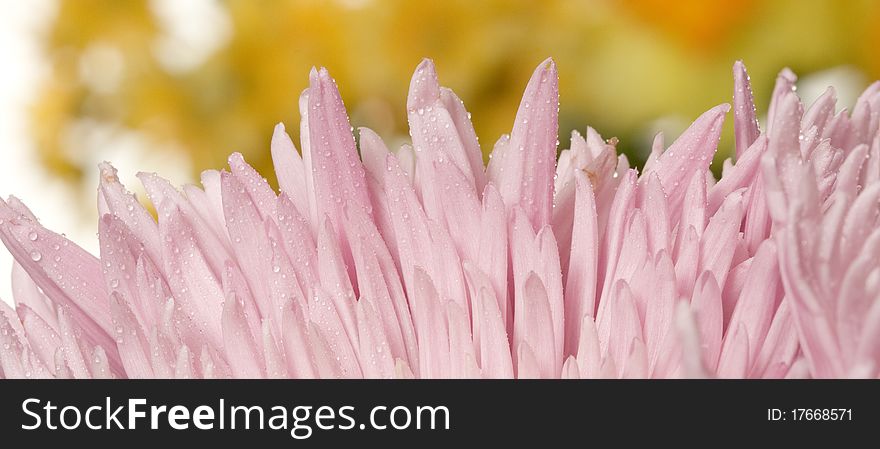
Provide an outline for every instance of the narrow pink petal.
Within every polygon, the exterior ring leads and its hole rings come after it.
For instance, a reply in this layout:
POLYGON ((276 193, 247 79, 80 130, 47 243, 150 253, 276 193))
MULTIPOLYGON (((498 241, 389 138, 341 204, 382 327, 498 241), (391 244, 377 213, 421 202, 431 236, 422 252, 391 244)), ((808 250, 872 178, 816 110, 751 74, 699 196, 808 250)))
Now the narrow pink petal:
POLYGON ((176 208, 181 220, 188 223, 190 231, 202 250, 214 276, 218 278, 222 276, 225 262, 230 256, 225 228, 221 195, 220 177, 218 172, 216 183, 216 193, 211 193, 214 188, 205 191, 209 198, 217 197, 218 204, 214 205, 216 216, 210 219, 219 221, 216 227, 224 229, 223 236, 218 236, 213 230, 215 226, 208 225, 205 217, 201 216, 188 200, 166 180, 152 173, 139 173, 138 176, 146 190, 151 201, 156 207, 159 217, 160 236, 166 240, 163 245, 167 244, 167 236, 162 231, 164 223, 176 208))
MULTIPOLYGON (((273 306, 268 302, 270 297, 265 279, 272 269, 271 262, 266 256, 271 254, 271 247, 264 223, 258 205, 248 194, 247 189, 239 180, 237 176, 224 172, 221 176, 224 214, 233 252, 237 265, 245 276, 249 291, 252 293, 261 317, 268 317, 273 306)), ((271 197, 264 198, 263 201, 272 203, 271 209, 273 210, 276 202, 274 195, 270 193, 271 197)))
MULTIPOLYGON (((647 244, 647 230, 644 215, 641 210, 637 209, 631 213, 624 236, 624 240, 613 277, 614 280, 624 280, 628 282, 640 282, 645 279, 636 280, 636 275, 642 273, 650 259, 647 244)), ((634 298, 641 317, 645 315, 645 298, 639 296, 634 298)), ((605 335, 603 329, 607 330, 608 321, 598 320, 601 335, 605 335)), ((615 360, 619 365, 622 361, 615 360)))
POLYGON ((59 307, 57 312, 59 324, 59 334, 61 337, 61 350, 65 363, 70 370, 73 377, 79 379, 83 379, 92 378, 86 361, 88 357, 84 356, 82 349, 78 340, 78 333, 76 327, 62 307, 59 307))
POLYGON ((721 293, 713 274, 709 271, 704 271, 700 278, 691 300, 691 308, 696 319, 697 327, 701 341, 703 363, 711 372, 715 371, 721 350, 723 331, 723 318, 721 293))
POLYGON ((680 232, 678 239, 680 247, 674 267, 678 294, 683 297, 690 297, 693 291, 695 283, 697 279, 699 264, 700 241, 696 231, 692 225, 680 232))
POLYGON ((846 262, 848 264, 841 276, 834 278, 840 285, 839 296, 835 311, 838 333, 838 337, 842 351, 842 356, 846 359, 850 359, 854 349, 862 345, 862 333, 867 330, 863 327, 869 324, 868 317, 876 302, 878 288, 876 279, 880 271, 877 255, 880 250, 880 228, 874 227, 872 234, 864 239, 863 246, 858 254, 846 262))
POLYGON ((365 127, 358 128, 360 139, 359 137, 360 151, 367 178, 371 177, 379 182, 380 186, 384 186, 384 173, 386 169, 386 159, 390 153, 389 149, 381 137, 372 130, 365 127))
POLYGON ((582 321, 577 350, 577 357, 580 374, 582 378, 586 378, 593 379, 600 378, 601 374, 602 355, 600 349, 600 345, 596 327, 592 316, 584 316, 582 321))
POLYGON ((746 214, 743 227, 743 240, 745 241, 749 254, 754 255, 757 251, 761 243, 770 236, 771 224, 771 220, 770 213, 767 206, 765 194, 765 184, 763 178, 763 174, 759 173, 755 178, 749 188, 749 202, 746 207, 746 214))
POLYGON ((720 356, 717 373, 718 377, 730 379, 743 378, 748 374, 750 366, 750 361, 749 356, 751 343, 746 329, 744 323, 740 323, 737 327, 729 330, 733 335, 730 337, 731 343, 726 345, 720 356))
POLYGON ((775 85, 773 91, 771 101, 768 109, 767 128, 768 133, 776 126, 775 122, 777 118, 778 111, 785 97, 795 91, 795 83, 797 79, 796 75, 788 68, 784 68, 777 76, 775 85))
POLYGON ((337 242, 332 238, 333 228, 328 218, 319 229, 317 247, 318 271, 320 275, 321 287, 332 302, 336 313, 345 332, 344 337, 348 338, 355 346, 357 339, 357 329, 354 306, 356 299, 356 293, 353 289, 343 260, 343 256, 337 242))
MULTIPOLYGON (((727 104, 722 104, 711 109, 696 119, 690 127, 660 156, 652 167, 652 171, 657 173, 667 195, 671 213, 675 215, 681 206, 687 186, 683 180, 688 180, 695 174, 703 173, 709 166, 716 151, 725 115, 731 107, 727 104)), ((646 171, 643 176, 650 175, 646 171)))
POLYGON ((760 132, 758 126, 754 101, 749 77, 742 61, 736 61, 733 68, 734 80, 734 121, 735 133, 736 153, 737 159, 747 150, 758 137, 760 132))
POLYGON ((855 353, 854 362, 855 367, 866 366, 870 368, 860 377, 869 377, 876 378, 880 369, 880 343, 880 314, 880 302, 875 301, 866 314, 864 325, 855 353))
POLYGON ((283 123, 279 123, 275 126, 271 142, 271 155, 280 190, 288 196, 298 210, 306 214, 309 210, 308 193, 305 168, 303 160, 286 131, 283 123))
POLYGON ((729 194, 741 188, 748 187, 752 184, 755 177, 760 172, 760 159, 766 151, 768 142, 766 137, 763 136, 755 140, 754 144, 743 151, 738 158, 737 163, 712 187, 708 193, 708 212, 710 215, 715 213, 729 194))
POLYGON ((400 281, 390 255, 385 247, 376 229, 363 213, 355 209, 347 209, 346 232, 354 238, 352 247, 360 291, 360 301, 369 298, 376 308, 377 314, 383 326, 383 334, 388 342, 391 359, 416 360, 417 352, 412 321, 400 281), (379 261, 380 257, 393 272, 393 275, 386 278, 379 261))
POLYGON ((498 154, 494 151, 489 170, 489 180, 497 185, 506 205, 510 208, 517 205, 523 208, 534 228, 538 229, 550 223, 552 209, 553 179, 555 168, 558 120, 558 76, 555 63, 549 59, 538 66, 527 86, 521 102, 509 140, 498 154))
POLYGON ((138 322, 130 306, 123 297, 114 293, 112 299, 111 310, 116 327, 115 336, 119 349, 126 375, 130 378, 151 378, 155 377, 149 357, 149 345, 142 327, 138 322))
POLYGON ((32 312, 38 315, 54 329, 57 329, 57 319, 52 301, 43 294, 21 265, 17 262, 13 261, 11 285, 13 294, 13 298, 16 306, 24 305, 32 312))
POLYGON ((531 271, 525 279, 522 291, 523 297, 521 302, 522 308, 518 310, 515 317, 516 323, 514 335, 514 345, 521 348, 525 345, 535 350, 534 356, 542 378, 557 378, 561 368, 562 359, 556 357, 555 340, 551 306, 548 298, 548 294, 543 283, 535 273, 531 271))
POLYGON ((419 346, 419 375, 423 378, 439 378, 448 377, 449 359, 448 330, 442 303, 433 282, 427 273, 420 267, 415 267, 413 293, 409 295, 414 324, 419 346))
POLYGON ((293 302, 290 306, 285 308, 282 313, 282 338, 284 346, 284 350, 289 372, 294 378, 314 378, 318 375, 317 368, 314 364, 309 334, 309 325, 306 317, 307 313, 300 303, 293 302))
POLYGON ((763 344, 752 368, 751 377, 782 377, 783 373, 773 376, 772 366, 786 365, 790 366, 798 352, 798 339, 797 330, 790 309, 790 301, 783 299, 777 309, 763 344))
POLYGON ((773 117, 772 121, 768 122, 768 147, 776 157, 778 166, 781 171, 779 180, 788 192, 794 191, 800 178, 801 166, 801 151, 800 130, 803 113, 803 108, 798 96, 791 91, 779 98, 778 106, 773 117))
POLYGON ((477 263, 481 270, 489 279, 494 290, 494 297, 497 301, 497 306, 503 318, 503 323, 512 323, 512 316, 508 296, 508 251, 507 218, 504 204, 500 194, 494 185, 490 183, 483 192, 481 226, 479 233, 479 254, 477 263))
POLYGON ((222 317, 222 327, 223 341, 227 360, 234 376, 238 378, 263 378, 264 374, 260 367, 264 366, 258 355, 262 353, 244 316, 242 305, 237 297, 232 295, 227 297, 224 303, 222 317))
POLYGON ((126 190, 119 181, 116 169, 106 162, 99 164, 101 174, 99 190, 106 202, 110 213, 122 220, 143 245, 145 250, 155 262, 159 259, 159 234, 157 224, 151 215, 140 203, 135 196, 126 190))
POLYGON ((706 378, 708 375, 703 356, 703 350, 702 335, 698 328, 697 320, 693 308, 692 304, 688 304, 688 300, 683 300, 676 303, 675 316, 675 326, 677 339, 680 343, 680 370, 677 374, 682 378, 689 379, 706 378))
POLYGON ((473 175, 475 191, 479 192, 483 191, 487 182, 483 160, 483 154, 479 144, 477 136, 470 118, 470 114, 465 108, 463 101, 450 89, 441 86, 440 91, 440 98, 451 117, 457 132, 466 152, 470 170, 473 175))
POLYGON ((11 320, 5 313, 0 313, 0 373, 4 378, 11 379, 22 379, 27 377, 29 370, 22 362, 21 355, 25 348, 25 342, 22 335, 13 330, 10 322, 18 320, 13 316, 11 320))
POLYGON ((298 281, 296 271, 283 248, 282 239, 280 232, 272 219, 265 222, 266 231, 269 237, 271 253, 270 259, 271 263, 271 270, 266 275, 265 281, 268 287, 271 310, 264 320, 268 320, 273 336, 279 340, 282 334, 283 311, 295 301, 301 309, 306 307, 308 290, 304 290, 298 281))
POLYGON ((712 272, 721 288, 723 289, 730 267, 739 237, 739 231, 741 224, 743 212, 742 201, 742 192, 738 191, 728 196, 725 200, 717 213, 710 219, 703 236, 700 257, 702 270, 708 270, 712 272))
POLYGON ((115 370, 121 368, 120 360, 111 336, 113 328, 110 315, 109 296, 104 286, 100 263, 96 258, 65 238, 50 231, 26 217, 20 216, 3 202, 0 202, 0 238, 18 262, 44 294, 54 302, 67 308, 71 319, 83 332, 83 337, 92 344, 106 347, 115 370))
POLYGON ((439 159, 434 161, 432 169, 433 185, 439 194, 440 214, 436 217, 439 222, 444 223, 460 257, 465 260, 477 261, 479 257, 479 238, 482 212, 481 202, 477 192, 469 185, 463 173, 451 161, 444 159, 439 159))
POLYGON ((460 118, 464 109, 459 100, 447 91, 447 102, 443 101, 436 71, 433 62, 425 58, 415 70, 411 81, 407 104, 407 114, 414 148, 418 156, 416 162, 422 175, 426 176, 419 185, 428 214, 432 216, 434 212, 439 212, 430 205, 440 199, 441 192, 432 183, 433 174, 430 169, 432 164, 440 160, 447 159, 458 168, 471 191, 481 191, 485 183, 482 167, 481 153, 472 127, 465 114, 464 132, 469 141, 465 143, 453 117, 453 112, 446 108, 448 103, 457 108, 456 115, 460 118))
MULTIPOLYGON (((366 189, 365 173, 357 151, 346 111, 335 82, 324 68, 311 71, 308 99, 308 126, 310 163, 311 177, 310 181, 314 186, 317 214, 313 219, 320 219, 327 214, 340 233, 343 203, 347 202, 370 212, 371 208, 366 189)), ((302 151, 306 151, 305 144, 302 151)))
MULTIPOLYGON (((277 196, 269 185, 266 179, 259 174, 255 169, 246 162, 240 153, 233 153, 228 159, 231 174, 235 177, 250 197, 254 205, 263 219, 274 216, 277 196)), ((221 175, 221 190, 223 180, 221 175)))
POLYGON ((319 378, 324 379, 340 379, 354 377, 351 373, 344 372, 341 365, 341 361, 336 359, 336 354, 327 339, 328 335, 319 328, 315 323, 311 323, 308 334, 310 342, 309 344, 313 351, 316 369, 319 378))
MULTIPOLYGON (((29 309, 27 306, 22 305, 17 308, 17 313, 21 320, 22 329, 18 335, 26 336, 29 349, 36 355, 43 366, 53 366, 55 353, 61 345, 61 341, 57 332, 38 315, 29 309)), ((4 314, 8 314, 8 310, 4 314)))
POLYGON ((397 244, 399 269, 410 298, 414 292, 414 270, 416 266, 421 266, 424 270, 433 269, 433 262, 430 258, 432 245, 425 215, 420 205, 418 198, 395 157, 388 155, 386 162, 387 173, 385 189, 397 244))
MULTIPOLYGON (((707 185, 705 173, 700 172, 691 177, 683 202, 679 224, 679 230, 685 230, 692 226, 697 237, 702 237, 704 231, 707 223, 708 215, 707 185)), ((679 234, 679 243, 682 242, 681 238, 683 234, 679 234)), ((676 249, 681 250, 680 246, 676 249)))
MULTIPOLYGON (((328 355, 334 358, 339 367, 339 375, 344 378, 362 378, 362 371, 358 359, 356 349, 358 347, 356 326, 350 335, 343 322, 339 308, 339 303, 334 301, 330 294, 318 288, 314 291, 309 306, 309 312, 310 320, 313 324, 312 329, 319 333, 314 336, 310 331, 310 337, 320 337, 319 342, 323 341, 329 351, 328 355)), ((314 346, 317 342, 313 341, 312 346, 318 356, 321 348, 314 346)), ((354 314, 353 305, 350 313, 354 314)), ((319 363, 319 374, 322 369, 319 363)))
POLYGON ((476 296, 474 316, 478 317, 480 330, 479 341, 480 367, 485 378, 513 378, 513 367, 508 338, 506 331, 506 322, 498 307, 496 300, 490 289, 486 288, 481 288, 476 296))
POLYGON ((802 123, 802 130, 807 130, 815 126, 819 136, 825 136, 824 131, 829 121, 833 118, 837 101, 835 88, 829 86, 826 90, 807 110, 804 115, 802 123))
POLYGON ((667 357, 663 357, 663 351, 665 347, 669 346, 672 339, 671 331, 674 319, 675 305, 678 295, 675 280, 675 273, 672 261, 665 252, 661 251, 654 259, 654 289, 648 296, 643 329, 644 337, 641 343, 646 346, 647 368, 647 373, 653 373, 657 370, 663 372, 667 369, 666 365, 669 361, 667 357))
POLYGON ((565 332, 564 339, 564 355, 576 354, 584 318, 594 316, 595 311, 598 259, 599 248, 597 216, 592 185, 584 174, 577 174, 576 179, 576 192, 574 208, 573 233, 571 241, 571 256, 567 274, 564 301, 565 332))
POLYGON ((618 259, 623 243, 623 235, 629 220, 629 215, 634 206, 636 181, 638 177, 634 170, 628 170, 624 175, 614 195, 605 227, 600 224, 600 230, 604 229, 604 233, 600 231, 600 241, 604 242, 604 246, 600 248, 598 277, 599 285, 603 286, 599 293, 600 299, 597 309, 597 319, 607 303, 607 299, 611 294, 611 285, 615 280, 613 276, 617 268, 618 259))
POLYGON ((276 343, 277 339, 273 334, 272 328, 268 320, 264 320, 262 324, 261 341, 260 341, 265 362, 265 372, 268 378, 276 379, 288 377, 287 369, 285 361, 276 343))
MULTIPOLYGON (((132 233, 126 224, 116 216, 104 215, 99 221, 99 229, 98 233, 101 253, 102 267, 105 284, 111 293, 116 292, 128 301, 134 306, 134 312, 140 323, 151 323, 155 321, 157 314, 156 309, 157 305, 146 298, 140 299, 138 295, 137 276, 137 263, 140 258, 149 258, 144 260, 151 265, 155 259, 146 253, 144 246, 132 233)), ((159 253, 162 247, 156 247, 152 253, 159 253)))
POLYGON ((355 307, 358 329, 359 355, 363 372, 364 378, 392 378, 394 374, 394 357, 391 352, 389 343, 385 336, 384 326, 378 312, 372 304, 368 296, 357 302, 355 307))
POLYGON ((296 272, 298 281, 303 292, 307 292, 307 286, 316 284, 318 280, 317 265, 317 248, 309 222, 296 208, 292 201, 285 194, 281 194, 278 198, 276 223, 281 234, 283 247, 296 272))
POLYGON ((474 345, 470 330, 470 324, 468 315, 454 301, 447 301, 445 310, 449 333, 450 373, 450 378, 465 378, 469 377, 469 360, 475 360, 474 345))
MULTIPOLYGON (((186 223, 180 211, 172 210, 167 219, 160 222, 160 232, 163 238, 162 256, 166 265, 165 270, 168 274, 168 284, 179 306, 184 313, 192 318, 198 328, 216 349, 223 347, 220 326, 224 294, 219 279, 215 277, 200 247, 195 240, 193 227, 186 223)), ((201 333, 192 328, 192 332, 201 333)))
POLYGON ((671 226, 669 212, 667 206, 667 198, 659 179, 656 173, 652 173, 648 175, 647 184, 640 184, 639 195, 641 198, 640 209, 645 212, 649 254, 654 255, 669 248, 670 243, 669 238, 671 226))
MULTIPOLYGON (((618 376, 620 375, 629 355, 633 341, 642 339, 642 327, 633 297, 629 287, 626 282, 621 280, 615 284, 614 290, 612 315, 609 320, 611 332, 607 345, 609 356, 615 361, 618 376)), ((602 338, 600 333, 600 343, 602 338)))
MULTIPOLYGON (((749 337, 750 351, 749 360, 755 360, 764 342, 772 321, 779 299, 777 297, 780 281, 775 243, 768 240, 759 249, 751 265, 743 288, 732 315, 728 329, 738 329, 742 324, 749 337)), ((727 351, 727 345, 735 343, 730 340, 731 334, 728 332, 723 351, 727 351)))

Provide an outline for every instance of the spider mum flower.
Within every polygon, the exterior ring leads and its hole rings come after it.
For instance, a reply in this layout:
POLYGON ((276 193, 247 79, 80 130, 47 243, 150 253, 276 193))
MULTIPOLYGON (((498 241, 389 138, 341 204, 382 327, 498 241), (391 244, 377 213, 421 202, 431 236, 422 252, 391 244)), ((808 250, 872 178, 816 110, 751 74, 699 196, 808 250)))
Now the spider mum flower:
POLYGON ((487 168, 468 113, 453 91, 440 87, 433 64, 426 60, 414 71, 407 104, 412 143, 392 152, 370 129, 360 129, 358 150, 339 92, 325 69, 311 71, 309 88, 300 96, 300 153, 279 123, 270 143, 280 195, 238 153, 229 157, 229 170, 203 172, 200 186, 188 185, 179 190, 154 173, 138 175, 159 215, 157 221, 118 181, 114 167, 103 163, 98 191, 100 256, 96 257, 43 226, 17 198, 0 201, 0 237, 17 261, 13 271, 15 311, 0 301, 0 374, 5 377, 206 377, 383 378, 814 377, 878 377, 880 351, 880 83, 868 88, 850 112, 836 112, 833 89, 805 110, 794 90, 794 75, 786 70, 779 75, 763 133, 758 126, 747 75, 741 63, 734 65, 735 163, 727 160, 720 180, 709 171, 729 104, 718 105, 702 115, 668 148, 660 135, 641 173, 593 129, 572 133, 571 148, 557 153, 558 79, 553 61, 542 62, 528 83, 510 134, 498 139, 487 168))

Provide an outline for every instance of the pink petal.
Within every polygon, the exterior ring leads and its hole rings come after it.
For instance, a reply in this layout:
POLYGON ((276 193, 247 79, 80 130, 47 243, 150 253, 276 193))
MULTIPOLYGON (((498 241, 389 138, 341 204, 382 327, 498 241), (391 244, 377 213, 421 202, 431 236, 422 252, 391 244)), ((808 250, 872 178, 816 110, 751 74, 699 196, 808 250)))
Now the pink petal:
MULTIPOLYGON (((651 167, 653 172, 657 173, 667 195, 671 213, 676 214, 681 206, 687 186, 681 181, 689 179, 696 173, 702 173, 708 168, 715 153, 719 139, 724 117, 731 107, 727 104, 722 104, 711 109, 696 119, 693 123, 657 160, 656 164, 651 167)), ((646 171, 643 176, 651 174, 646 171)))
POLYGON ((159 260, 159 248, 160 248, 158 227, 155 221, 148 211, 141 205, 137 198, 126 190, 119 181, 116 169, 107 163, 100 163, 99 167, 101 172, 99 191, 106 202, 110 213, 122 220, 143 245, 145 250, 154 261, 159 260))
POLYGON ((550 223, 552 207, 553 179, 555 167, 558 120, 558 76, 555 63, 549 59, 538 66, 527 86, 521 102, 509 140, 498 152, 494 151, 489 168, 489 180, 497 185, 506 205, 510 208, 516 205, 523 208, 534 228, 538 229, 550 223))
POLYGON ((389 343, 385 336, 384 326, 378 312, 371 303, 370 297, 366 297, 357 302, 355 307, 358 326, 359 358, 366 363, 362 363, 364 378, 392 378, 394 374, 394 358, 391 352, 389 343))
POLYGON ((577 231, 573 233, 571 244, 571 257, 568 269, 564 300, 565 333, 564 338, 565 344, 564 355, 576 354, 579 342, 583 319, 588 316, 593 317, 595 312, 598 256, 599 250, 597 217, 592 186, 584 174, 580 174, 575 176, 577 192, 575 198, 573 228, 577 231))
POLYGON ((530 272, 525 280, 522 292, 523 298, 521 302, 522 307, 515 317, 514 345, 521 348, 527 346, 534 349, 534 355, 541 377, 546 378, 557 378, 560 372, 562 359, 556 357, 555 340, 551 307, 546 289, 540 279, 534 272, 530 272))
MULTIPOLYGON (((254 205, 259 212, 261 218, 265 219, 274 216, 277 197, 265 178, 260 175, 257 171, 246 162, 240 153, 233 153, 228 159, 231 174, 236 178, 239 183, 246 191, 254 205)), ((221 175, 221 190, 223 185, 222 173, 221 175)))
POLYGON ((776 247, 772 241, 766 241, 759 249, 750 267, 742 292, 734 310, 730 321, 728 335, 725 339, 725 347, 724 352, 729 344, 734 344, 730 339, 730 330, 743 326, 748 336, 750 348, 749 360, 755 360, 763 344, 771 323, 777 304, 777 292, 780 286, 779 269, 778 271, 776 247))
POLYGON ((484 378, 513 378, 513 368, 507 334, 505 329, 506 325, 505 320, 490 289, 481 287, 476 297, 474 315, 480 324, 479 345, 480 365, 484 378))
POLYGON ((271 142, 271 155, 280 190, 290 198, 297 210, 304 212, 309 211, 308 193, 305 168, 303 160, 286 131, 283 123, 278 123, 275 127, 271 142))
POLYGON ((100 263, 97 259, 67 239, 52 232, 26 217, 20 216, 4 202, 0 202, 0 237, 16 260, 53 303, 65 306, 76 327, 81 329, 87 341, 94 345, 100 345, 106 348, 114 369, 121 369, 120 359, 111 335, 113 328, 110 315, 108 294, 103 285, 100 263), (68 267, 78 267, 74 271, 68 267))
POLYGON ((423 177, 420 189, 428 214, 433 217, 436 211, 432 206, 439 203, 441 193, 432 182, 434 175, 431 169, 433 163, 447 159, 459 170, 471 191, 481 191, 485 183, 482 165, 482 157, 472 126, 459 100, 447 90, 445 102, 441 97, 441 90, 433 62, 426 58, 420 63, 412 77, 407 103, 407 114, 414 148, 418 156, 416 162, 423 177), (447 105, 451 106, 457 110, 448 110, 447 105), (464 130, 458 131, 459 125, 463 126, 464 130), (459 120, 453 120, 453 113, 459 120))
POLYGON ((695 316, 698 330, 702 344, 702 359, 705 365, 711 372, 715 371, 721 350, 723 331, 723 317, 721 297, 721 293, 713 274, 706 270, 700 277, 691 302, 691 308, 695 316))
POLYGON ((734 116, 736 151, 737 158, 739 158, 753 142, 757 139, 760 132, 759 130, 753 96, 748 74, 742 61, 736 61, 733 68, 734 80, 734 116))

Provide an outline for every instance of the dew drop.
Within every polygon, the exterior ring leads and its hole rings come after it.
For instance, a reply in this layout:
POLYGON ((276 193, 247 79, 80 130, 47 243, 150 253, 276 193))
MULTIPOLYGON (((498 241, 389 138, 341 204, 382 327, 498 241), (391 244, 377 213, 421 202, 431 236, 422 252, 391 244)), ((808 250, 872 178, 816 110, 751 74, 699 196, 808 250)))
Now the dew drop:
POLYGON ((36 241, 38 237, 37 233, 34 231, 30 231, 28 235, 28 239, 31 241, 36 241))
POLYGON ((30 258, 35 262, 41 261, 42 255, 40 252, 36 251, 32 251, 30 254, 30 258))

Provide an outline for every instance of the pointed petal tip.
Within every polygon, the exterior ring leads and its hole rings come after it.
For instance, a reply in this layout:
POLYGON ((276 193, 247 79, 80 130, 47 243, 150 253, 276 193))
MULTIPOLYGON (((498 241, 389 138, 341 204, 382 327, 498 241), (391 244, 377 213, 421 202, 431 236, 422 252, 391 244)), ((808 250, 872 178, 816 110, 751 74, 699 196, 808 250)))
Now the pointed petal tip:
POLYGON ((416 73, 432 72, 436 72, 435 64, 433 59, 425 57, 420 62, 416 69, 416 73))
POLYGON ((793 83, 793 82, 797 81, 797 76, 789 67, 785 67, 779 72, 778 76, 779 78, 783 78, 788 81, 793 83))
POLYGON ((244 161, 244 156, 239 152, 234 152, 229 155, 227 160, 231 167, 235 165, 236 164, 243 163, 244 161))
POLYGON ((416 109, 429 106, 440 98, 440 91, 439 80, 433 60, 426 58, 425 57, 417 67, 412 76, 409 88, 409 94, 407 98, 407 107, 411 112, 416 109))
POLYGON ((104 161, 98 164, 100 179, 101 182, 114 183, 119 181, 117 173, 117 169, 113 167, 111 163, 107 161, 104 161))

